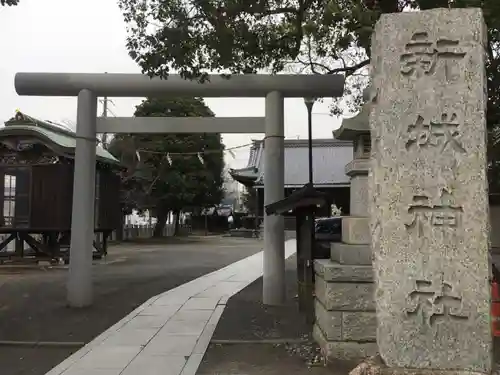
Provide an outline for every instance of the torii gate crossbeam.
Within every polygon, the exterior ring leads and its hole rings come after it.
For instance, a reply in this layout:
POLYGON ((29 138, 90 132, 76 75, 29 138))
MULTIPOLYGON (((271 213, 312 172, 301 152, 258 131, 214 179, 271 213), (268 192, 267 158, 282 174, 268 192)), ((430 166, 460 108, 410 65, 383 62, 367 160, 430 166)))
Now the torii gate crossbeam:
MULTIPOLYGON (((177 75, 171 75, 165 80, 139 74, 17 73, 15 79, 15 87, 18 95, 39 96, 78 96, 77 123, 77 142, 75 152, 75 164, 70 253, 70 270, 68 280, 68 305, 75 307, 84 307, 92 304, 92 243, 94 227, 94 205, 88 202, 95 202, 95 142, 98 120, 100 130, 112 124, 97 119, 97 97, 103 96, 112 97, 176 96, 221 97, 262 97, 266 98, 264 157, 264 205, 284 199, 284 115, 283 98, 288 97, 340 97, 343 93, 344 77, 340 75, 235 75, 228 79, 220 76, 211 76, 204 84, 184 79, 177 75)), ((284 224, 283 216, 264 216, 264 249, 263 302, 270 305, 281 305, 285 299, 284 224)), ((227 124, 222 131, 227 132, 227 124)), ((158 131, 158 122, 154 127, 158 131)))
POLYGON ((96 133, 203 133, 239 133, 243 134, 252 133, 265 133, 265 118, 261 117, 105 117, 97 117, 96 133))

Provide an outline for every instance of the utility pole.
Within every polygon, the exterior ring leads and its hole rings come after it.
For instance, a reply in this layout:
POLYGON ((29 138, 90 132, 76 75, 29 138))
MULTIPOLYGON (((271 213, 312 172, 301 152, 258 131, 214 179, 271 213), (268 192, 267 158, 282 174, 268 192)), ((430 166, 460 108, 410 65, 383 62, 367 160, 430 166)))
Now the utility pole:
POLYGON ((308 118, 308 162, 309 166, 308 170, 309 174, 308 183, 313 186, 313 168, 312 145, 312 112, 313 106, 316 100, 315 98, 304 98, 304 102, 306 106, 307 110, 308 118))
MULTIPOLYGON (((109 101, 108 97, 104 97, 102 101, 101 101, 103 104, 103 111, 101 117, 106 118, 107 118, 108 112, 108 101, 109 101)), ((104 149, 107 149, 107 133, 103 133, 100 137, 101 145, 104 149)))
MULTIPOLYGON (((108 112, 108 102, 109 100, 107 96, 105 97, 104 97, 102 102, 103 104, 103 109, 102 116, 103 118, 107 118, 108 112)), ((101 144, 104 149, 107 149, 107 134, 105 133, 104 132, 101 136, 101 144)))
MULTIPOLYGON (((297 264, 303 273, 299 280, 303 283, 302 292, 303 299, 302 306, 306 314, 307 322, 313 325, 314 321, 314 271, 313 267, 315 242, 315 214, 314 207, 309 207, 303 220, 305 220, 304 225, 309 225, 309 229, 308 238, 303 238, 307 245, 302 247, 301 252, 303 252, 301 261, 297 264)), ((303 99, 307 109, 308 135, 308 185, 314 189, 313 172, 313 156, 312 133, 312 111, 316 99, 311 97, 303 99)), ((305 231, 300 237, 304 237, 305 231)))
POLYGON ((103 110, 102 117, 106 118, 107 117, 108 109, 107 105, 108 101, 108 97, 104 97, 103 100, 103 110))

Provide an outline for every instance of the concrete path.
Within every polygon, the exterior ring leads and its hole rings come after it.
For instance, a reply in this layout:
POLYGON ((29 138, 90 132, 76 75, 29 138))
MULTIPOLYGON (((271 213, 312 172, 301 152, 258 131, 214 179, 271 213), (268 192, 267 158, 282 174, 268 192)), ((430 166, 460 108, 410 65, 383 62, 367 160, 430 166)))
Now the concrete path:
MULTIPOLYGON (((205 353, 228 299, 261 276, 263 267, 263 252, 256 254, 166 292, 152 298, 50 371, 45 375, 194 375, 205 353)), ((296 240, 287 240, 285 244, 285 257, 288 258, 296 252, 296 240)))

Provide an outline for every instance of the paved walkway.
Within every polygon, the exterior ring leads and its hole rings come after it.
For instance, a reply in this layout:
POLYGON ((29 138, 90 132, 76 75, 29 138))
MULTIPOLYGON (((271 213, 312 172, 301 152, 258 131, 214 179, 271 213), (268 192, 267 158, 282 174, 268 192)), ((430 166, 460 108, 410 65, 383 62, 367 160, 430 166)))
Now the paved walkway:
MULTIPOLYGON (((45 375, 194 375, 198 368, 229 298, 263 275, 263 253, 261 252, 152 298, 50 371, 45 375)), ((287 240, 285 244, 285 258, 291 257, 296 251, 296 240, 287 240)))

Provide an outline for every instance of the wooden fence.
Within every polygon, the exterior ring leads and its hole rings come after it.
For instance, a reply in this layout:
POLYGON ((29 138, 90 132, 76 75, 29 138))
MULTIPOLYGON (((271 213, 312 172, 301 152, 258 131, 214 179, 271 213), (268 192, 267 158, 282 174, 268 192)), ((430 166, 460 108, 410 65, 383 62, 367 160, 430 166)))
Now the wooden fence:
MULTIPOLYGON (((148 225, 150 224, 142 225, 135 225, 129 224, 124 227, 123 232, 123 240, 130 240, 140 238, 148 238, 152 237, 154 229, 154 225, 148 225)), ((167 224, 164 228, 162 235, 165 237, 174 235, 174 224, 167 224)), ((115 241, 117 237, 116 235, 116 231, 114 231, 109 239, 111 241, 115 241)))
MULTIPOLYGON (((145 238, 151 238, 153 234, 154 229, 154 225, 133 225, 129 224, 124 227, 123 232, 123 240, 131 240, 145 238)), ((174 224, 167 224, 164 229, 162 235, 165 237, 174 235, 174 224)), ((15 241, 11 241, 3 251, 9 252, 13 252, 15 249, 15 241)), ((183 233, 191 233, 191 227, 187 226, 181 225, 179 230, 183 233)), ((117 236, 115 230, 108 239, 108 241, 116 241, 117 236)), ((0 242, 7 238, 10 234, 0 234, 0 242)))

